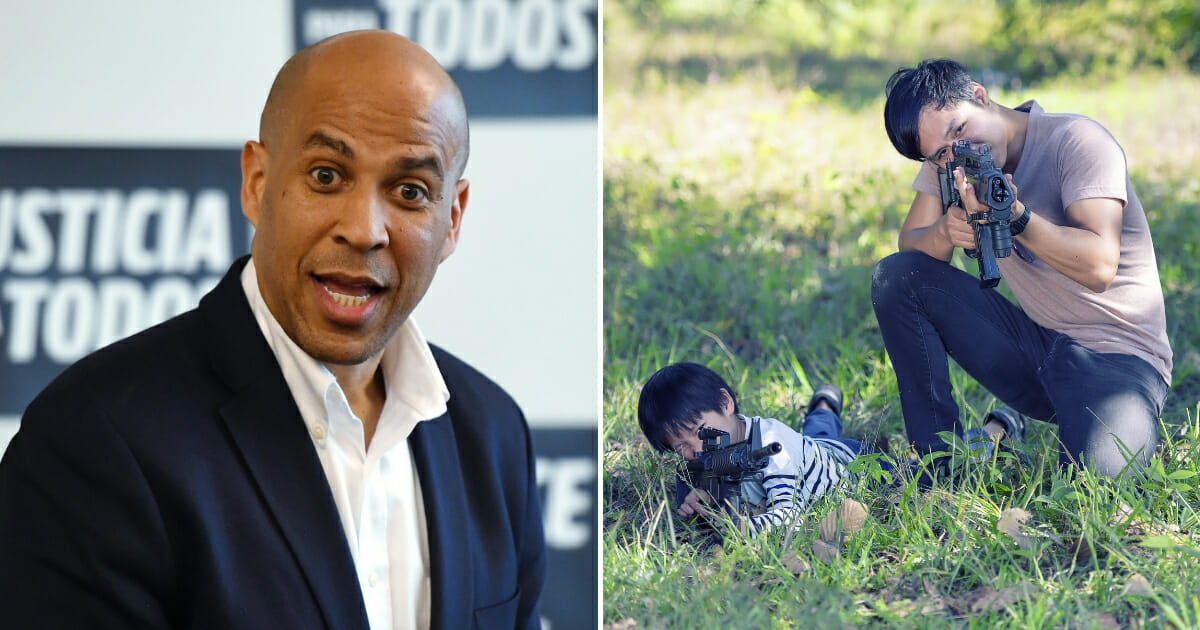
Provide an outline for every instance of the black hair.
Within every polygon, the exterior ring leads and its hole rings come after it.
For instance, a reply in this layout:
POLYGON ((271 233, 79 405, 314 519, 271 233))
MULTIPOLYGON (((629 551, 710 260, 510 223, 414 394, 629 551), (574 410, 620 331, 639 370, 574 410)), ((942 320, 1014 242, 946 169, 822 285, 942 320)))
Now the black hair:
POLYGON ((913 160, 924 161, 919 144, 918 126, 919 114, 927 105, 934 105, 937 110, 961 101, 977 101, 972 85, 973 79, 965 67, 951 59, 929 59, 921 62, 914 68, 902 68, 896 71, 887 82, 885 90, 884 122, 888 137, 899 153, 913 160))
POLYGON ((692 428, 698 421, 702 413, 708 411, 723 413, 725 404, 725 392, 733 403, 734 413, 738 412, 737 400, 733 390, 723 378, 709 368, 696 363, 681 362, 669 365, 657 371, 643 386, 638 401, 638 421, 643 433, 654 448, 659 451, 672 451, 670 440, 673 435, 692 428))

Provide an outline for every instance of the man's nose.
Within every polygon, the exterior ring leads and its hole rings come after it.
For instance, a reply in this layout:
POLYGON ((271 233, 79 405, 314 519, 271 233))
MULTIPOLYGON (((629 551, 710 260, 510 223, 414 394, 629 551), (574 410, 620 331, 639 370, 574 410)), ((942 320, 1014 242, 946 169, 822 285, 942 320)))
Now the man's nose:
POLYGON ((353 195, 339 217, 335 237, 356 249, 366 251, 387 246, 389 239, 387 227, 389 208, 378 192, 371 190, 366 190, 353 195))

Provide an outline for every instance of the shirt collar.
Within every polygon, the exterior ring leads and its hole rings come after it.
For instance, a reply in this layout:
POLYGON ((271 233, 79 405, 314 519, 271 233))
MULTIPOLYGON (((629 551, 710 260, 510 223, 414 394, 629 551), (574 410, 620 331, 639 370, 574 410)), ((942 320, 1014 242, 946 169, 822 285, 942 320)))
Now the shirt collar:
POLYGON ((1015 110, 1032 114, 1041 114, 1045 111, 1035 100, 1031 99, 1016 107, 1015 110))
MULTIPOLYGON (((427 342, 411 315, 397 330, 385 346, 380 363, 386 386, 386 400, 378 432, 389 427, 388 433, 404 440, 418 422, 440 416, 446 412, 449 392, 427 342)), ((281 367, 284 377, 307 425, 329 427, 330 406, 344 404, 345 397, 333 374, 326 366, 303 351, 285 332, 267 307, 258 285, 255 264, 251 258, 241 275, 242 286, 261 331, 281 367)))

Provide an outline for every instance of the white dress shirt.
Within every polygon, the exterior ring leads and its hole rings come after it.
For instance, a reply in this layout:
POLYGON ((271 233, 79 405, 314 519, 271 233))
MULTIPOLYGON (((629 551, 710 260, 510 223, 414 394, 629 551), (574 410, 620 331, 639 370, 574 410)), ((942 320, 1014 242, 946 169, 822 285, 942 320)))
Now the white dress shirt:
POLYGON ((309 432, 332 491, 356 569, 371 629, 425 629, 429 628, 430 590, 428 546, 421 490, 407 439, 418 422, 445 414, 449 392, 424 337, 410 316, 384 348, 380 366, 384 377, 386 398, 375 433, 367 449, 361 420, 354 415, 343 391, 330 370, 300 349, 272 316, 260 292, 252 259, 241 274, 242 284, 258 324, 277 359, 309 432))

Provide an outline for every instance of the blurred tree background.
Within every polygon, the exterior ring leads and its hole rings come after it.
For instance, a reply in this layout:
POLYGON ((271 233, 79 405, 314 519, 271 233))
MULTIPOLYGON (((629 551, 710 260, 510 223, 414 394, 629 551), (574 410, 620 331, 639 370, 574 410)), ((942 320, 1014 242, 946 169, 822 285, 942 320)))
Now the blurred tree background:
POLYGON ((864 102, 877 98, 883 81, 893 70, 931 56, 950 56, 965 64, 991 86, 1018 89, 1066 74, 1103 80, 1143 68, 1174 72, 1200 69, 1200 4, 1194 0, 1007 0, 952 2, 925 0, 763 0, 617 0, 605 6, 621 5, 605 13, 605 35, 621 39, 615 46, 606 45, 605 88, 629 89, 659 82, 706 81, 758 68, 783 85, 807 85, 819 93, 834 93, 864 102))

